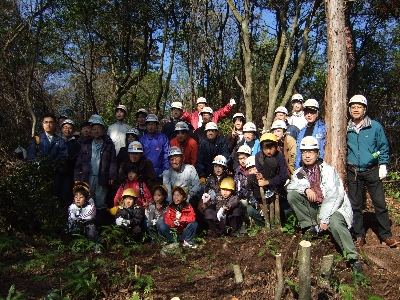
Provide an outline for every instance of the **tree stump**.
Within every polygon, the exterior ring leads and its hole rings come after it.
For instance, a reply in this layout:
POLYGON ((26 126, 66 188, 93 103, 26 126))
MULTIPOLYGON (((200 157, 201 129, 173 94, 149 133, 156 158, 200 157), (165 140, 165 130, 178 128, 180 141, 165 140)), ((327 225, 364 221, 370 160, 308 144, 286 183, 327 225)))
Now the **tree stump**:
POLYGON ((278 300, 281 299, 283 291, 284 283, 283 279, 282 260, 282 255, 279 253, 275 255, 276 259, 276 269, 277 279, 277 283, 275 291, 275 295, 274 300, 278 300))
POLYGON ((330 255, 323 256, 322 260, 321 260, 319 272, 318 277, 318 285, 322 287, 328 287, 330 286, 330 282, 332 271, 332 267, 334 259, 334 257, 331 253, 330 255))
POLYGON ((303 240, 299 243, 300 247, 299 252, 299 299, 304 300, 311 300, 311 271, 310 273, 311 265, 311 242, 303 240))

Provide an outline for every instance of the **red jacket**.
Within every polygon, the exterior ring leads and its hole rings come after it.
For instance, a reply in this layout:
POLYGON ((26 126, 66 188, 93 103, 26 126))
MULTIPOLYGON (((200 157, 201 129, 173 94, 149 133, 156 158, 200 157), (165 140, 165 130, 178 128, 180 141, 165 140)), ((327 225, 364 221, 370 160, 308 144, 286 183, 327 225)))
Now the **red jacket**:
MULTIPOLYGON (((214 112, 213 114, 212 121, 217 124, 221 119, 227 116, 232 109, 233 107, 229 103, 219 110, 214 112)), ((191 123, 191 124, 196 130, 199 126, 198 127, 199 118, 199 113, 200 112, 196 111, 192 113, 188 113, 187 111, 184 111, 182 116, 181 119, 185 120, 191 123)))
POLYGON ((177 231, 181 233, 188 224, 195 221, 196 217, 195 212, 193 208, 190 204, 186 204, 186 206, 182 209, 181 213, 181 217, 179 221, 180 225, 177 227, 174 223, 174 222, 176 218, 176 214, 175 205, 172 203, 168 208, 164 217, 164 221, 166 225, 170 226, 172 228, 176 228, 177 231))
POLYGON ((144 194, 144 199, 141 197, 140 190, 139 180, 134 180, 133 182, 129 182, 127 178, 125 183, 121 184, 115 196, 114 201, 114 206, 118 206, 122 200, 122 194, 124 190, 128 188, 132 188, 137 192, 138 196, 138 198, 136 204, 140 206, 140 207, 144 207, 144 204, 153 201, 152 196, 147 186, 143 181, 142 186, 144 194))
POLYGON ((196 141, 192 138, 189 135, 184 145, 182 148, 177 138, 173 138, 170 142, 170 146, 176 146, 180 148, 182 150, 183 154, 183 162, 186 164, 190 164, 194 166, 195 168, 197 159, 198 151, 198 145, 196 141))

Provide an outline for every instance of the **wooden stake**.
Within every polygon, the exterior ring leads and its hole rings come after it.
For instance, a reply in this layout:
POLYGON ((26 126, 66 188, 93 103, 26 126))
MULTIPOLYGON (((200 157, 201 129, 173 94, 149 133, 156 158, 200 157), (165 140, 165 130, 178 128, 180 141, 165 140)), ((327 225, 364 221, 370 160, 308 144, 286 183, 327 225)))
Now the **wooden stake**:
POLYGON ((274 228, 275 226, 275 217, 276 219, 275 213, 275 209, 274 202, 271 202, 269 208, 269 214, 270 218, 271 228, 274 228))
POLYGON ((277 279, 277 283, 275 291, 275 295, 274 299, 276 300, 280 300, 282 296, 284 284, 283 278, 282 261, 282 256, 279 252, 275 255, 276 259, 276 269, 277 279))
POLYGON ((235 264, 232 265, 235 276, 235 282, 237 283, 241 283, 243 282, 243 278, 242 273, 240 269, 240 266, 235 264))
POLYGON ((303 240, 299 243, 300 247, 299 254, 299 299, 306 300, 311 300, 311 271, 310 273, 311 265, 311 242, 303 240))
POLYGON ((280 195, 276 194, 275 199, 275 225, 279 228, 281 226, 280 213, 280 207, 279 196, 280 195))
POLYGON ((265 221, 265 228, 267 231, 271 229, 271 227, 268 210, 266 196, 265 198, 264 188, 262 187, 260 187, 260 192, 263 203, 262 205, 261 203, 261 208, 263 212, 265 221))
POLYGON ((318 278, 318 285, 322 287, 329 287, 330 285, 330 280, 332 271, 332 267, 334 259, 334 257, 332 254, 324 256, 323 255, 320 265, 319 273, 318 278))

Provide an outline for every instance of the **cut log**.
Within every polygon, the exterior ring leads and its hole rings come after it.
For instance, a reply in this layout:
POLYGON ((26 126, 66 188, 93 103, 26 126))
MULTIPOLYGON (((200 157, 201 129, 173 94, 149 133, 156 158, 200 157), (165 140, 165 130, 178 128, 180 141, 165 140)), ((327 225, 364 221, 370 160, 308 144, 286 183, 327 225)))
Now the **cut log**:
POLYGON ((332 271, 332 267, 334 259, 334 257, 331 253, 330 255, 323 256, 320 265, 319 273, 318 278, 318 284, 321 288, 322 287, 328 288, 330 286, 330 282, 332 271))
POLYGON ((235 282, 237 283, 241 283, 243 282, 243 278, 242 273, 240 269, 240 266, 235 264, 233 265, 232 265, 235 277, 235 282))
POLYGON ((282 261, 282 255, 279 253, 275 255, 276 259, 276 269, 277 279, 277 283, 275 291, 275 295, 274 299, 276 300, 280 300, 282 296, 284 284, 283 278, 282 261))
POLYGON ((299 252, 299 299, 306 300, 311 300, 311 274, 310 270, 311 262, 311 242, 303 240, 299 243, 300 247, 299 252))

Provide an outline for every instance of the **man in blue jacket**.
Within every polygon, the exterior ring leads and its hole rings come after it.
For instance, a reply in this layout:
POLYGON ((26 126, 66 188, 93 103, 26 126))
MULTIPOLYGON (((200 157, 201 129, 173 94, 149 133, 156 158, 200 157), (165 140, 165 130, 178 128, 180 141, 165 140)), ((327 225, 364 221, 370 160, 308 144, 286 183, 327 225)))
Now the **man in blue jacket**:
POLYGON ((372 120, 366 115, 367 105, 367 99, 362 95, 355 95, 349 101, 349 111, 351 118, 348 123, 347 152, 347 180, 349 196, 353 211, 354 219, 354 232, 357 239, 357 245, 361 248, 365 243, 365 230, 363 224, 363 216, 362 212, 363 202, 363 194, 364 186, 366 186, 370 195, 375 209, 375 213, 379 224, 379 238, 392 248, 399 243, 392 236, 388 211, 386 205, 382 181, 387 175, 387 165, 389 162, 389 145, 381 124, 376 121, 372 120))
POLYGON ((156 174, 156 178, 157 182, 162 183, 162 179, 160 177, 164 170, 166 170, 170 167, 168 158, 169 142, 168 137, 163 134, 158 132, 158 127, 159 123, 158 118, 155 114, 149 114, 146 119, 146 125, 147 133, 139 139, 144 149, 144 156, 148 159, 152 161, 156 174))
POLYGON ((319 158, 322 159, 324 158, 324 150, 326 139, 326 127, 325 122, 318 118, 319 116, 319 103, 314 99, 309 99, 304 102, 303 107, 304 111, 304 115, 307 121, 307 125, 301 129, 298 135, 297 140, 296 158, 295 165, 295 169, 299 169, 301 160, 300 142, 303 138, 307 136, 311 136, 315 137, 318 141, 319 145, 319 158))
POLYGON ((27 160, 33 160, 39 155, 43 155, 47 156, 54 162, 66 158, 67 154, 67 147, 63 139, 55 133, 56 127, 56 117, 52 114, 44 114, 42 124, 44 132, 39 135, 32 138, 28 149, 27 160))

